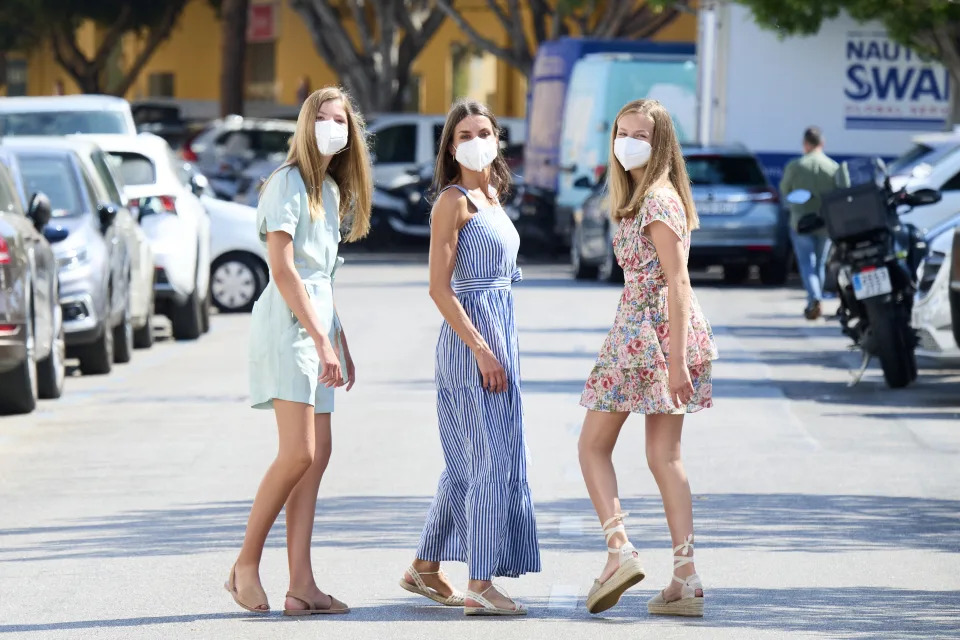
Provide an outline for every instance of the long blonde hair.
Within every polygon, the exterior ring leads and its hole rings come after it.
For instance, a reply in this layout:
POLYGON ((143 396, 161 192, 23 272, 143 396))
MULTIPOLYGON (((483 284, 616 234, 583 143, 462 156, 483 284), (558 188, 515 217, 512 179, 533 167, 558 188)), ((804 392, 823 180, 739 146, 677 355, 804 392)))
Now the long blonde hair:
POLYGON ((680 197, 685 213, 688 232, 699 227, 699 219, 694 205, 690 182, 683 155, 670 114, 658 100, 641 99, 629 103, 620 110, 612 127, 608 165, 608 184, 610 195, 611 218, 616 221, 636 216, 643 200, 653 189, 670 184, 680 197), (636 113, 650 117, 654 123, 651 141, 652 152, 640 182, 636 184, 631 174, 625 171, 614 155, 613 146, 617 136, 617 124, 622 116, 629 113, 636 113))
POLYGON ((347 147, 332 157, 326 171, 336 182, 340 190, 339 217, 341 222, 349 217, 349 230, 344 240, 351 242, 360 240, 369 233, 372 202, 373 184, 371 166, 363 117, 354 107, 349 95, 342 88, 330 86, 319 89, 306 98, 301 108, 286 160, 270 177, 268 181, 284 168, 297 167, 307 189, 307 197, 311 220, 316 221, 323 218, 322 185, 324 177, 323 158, 318 148, 315 130, 316 117, 322 104, 332 100, 341 100, 347 117, 348 139, 347 147))

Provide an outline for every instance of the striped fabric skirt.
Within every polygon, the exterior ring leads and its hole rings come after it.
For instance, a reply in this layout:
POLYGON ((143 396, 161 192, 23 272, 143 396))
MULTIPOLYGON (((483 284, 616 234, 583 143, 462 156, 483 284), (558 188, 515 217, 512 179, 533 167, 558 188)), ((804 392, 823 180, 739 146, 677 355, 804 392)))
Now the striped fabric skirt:
POLYGON ((505 392, 494 393, 484 389, 475 357, 448 324, 444 323, 437 348, 436 375, 439 428, 446 464, 421 537, 417 556, 426 561, 459 561, 468 563, 470 579, 489 580, 496 576, 515 577, 528 572, 537 572, 541 568, 534 510, 527 481, 527 459, 520 385, 518 348, 511 291, 507 288, 457 293, 459 300, 507 373, 508 387, 505 392))

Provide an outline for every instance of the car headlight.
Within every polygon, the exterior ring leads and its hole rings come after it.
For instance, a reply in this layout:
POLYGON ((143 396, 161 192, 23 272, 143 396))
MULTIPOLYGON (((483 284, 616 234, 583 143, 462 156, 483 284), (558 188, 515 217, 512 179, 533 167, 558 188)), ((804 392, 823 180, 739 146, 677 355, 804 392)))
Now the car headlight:
POLYGON ((80 248, 57 258, 58 270, 63 271, 73 269, 83 265, 89 263, 89 258, 86 248, 80 248))

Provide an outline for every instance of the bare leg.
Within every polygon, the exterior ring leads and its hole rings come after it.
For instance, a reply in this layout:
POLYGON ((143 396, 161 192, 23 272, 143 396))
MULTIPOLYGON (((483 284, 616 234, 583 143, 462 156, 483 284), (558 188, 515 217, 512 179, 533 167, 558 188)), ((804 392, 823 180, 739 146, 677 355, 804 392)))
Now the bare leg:
MULTIPOLYGON (((652 472, 660 490, 672 542, 674 548, 684 543, 687 536, 693 533, 692 501, 690 488, 681 457, 681 442, 683 415, 658 414, 646 416, 646 454, 649 467, 652 472)), ((668 602, 679 599, 681 595, 681 584, 671 580, 670 584, 664 591, 664 599, 668 602)), ((675 569, 675 575, 684 579, 696 572, 695 565, 691 563, 675 569)))
POLYGON ((260 586, 259 566, 265 541, 270 530, 291 491, 311 465, 314 455, 313 407, 307 404, 278 400, 273 400, 279 435, 279 448, 277 456, 267 471, 260 485, 251 510, 242 547, 236 563, 236 582, 238 589, 251 585, 260 586))
MULTIPOLYGON (((612 453, 622 427, 629 415, 627 412, 602 412, 587 410, 578 445, 581 470, 592 502, 602 524, 615 515, 621 512, 616 474, 612 461, 612 453)), ((619 569, 619 558, 617 554, 608 554, 606 566, 598 579, 603 583, 619 569)), ((618 531, 608 541, 609 548, 618 549, 627 541, 627 536, 618 531)))
MULTIPOLYGON (((311 553, 311 545, 319 486, 330 458, 332 449, 331 414, 315 414, 314 421, 315 453, 312 463, 288 497, 286 504, 286 514, 288 561, 290 576, 289 591, 308 597, 322 608, 330 606, 332 602, 329 596, 320 591, 316 584, 312 568, 311 553)), ((305 603, 295 598, 286 598, 285 609, 301 609, 306 607, 305 603)))

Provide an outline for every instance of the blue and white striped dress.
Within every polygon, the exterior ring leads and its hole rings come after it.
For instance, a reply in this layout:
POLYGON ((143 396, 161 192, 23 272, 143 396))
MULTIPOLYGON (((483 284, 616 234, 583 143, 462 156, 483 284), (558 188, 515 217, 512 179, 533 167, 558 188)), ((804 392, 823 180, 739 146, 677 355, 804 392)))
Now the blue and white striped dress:
POLYGON ((436 375, 439 427, 446 464, 420 540, 418 558, 429 561, 459 561, 468 563, 470 580, 488 580, 495 576, 515 577, 541 568, 534 510, 528 485, 518 346, 511 285, 522 278, 517 263, 520 236, 501 206, 475 202, 464 188, 454 184, 479 210, 459 231, 452 286, 460 303, 505 370, 508 382, 506 392, 495 393, 484 389, 475 356, 447 322, 443 323, 436 351, 436 375))

